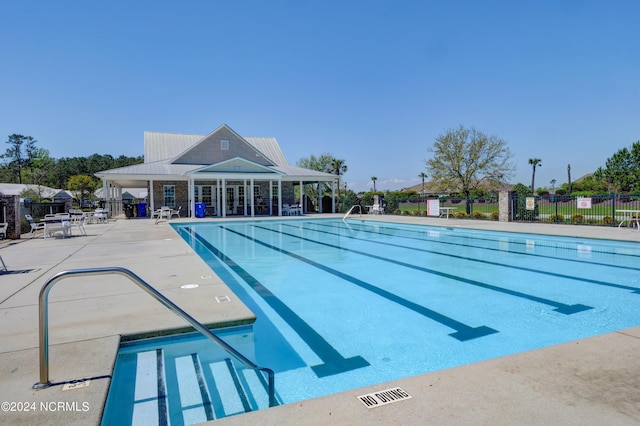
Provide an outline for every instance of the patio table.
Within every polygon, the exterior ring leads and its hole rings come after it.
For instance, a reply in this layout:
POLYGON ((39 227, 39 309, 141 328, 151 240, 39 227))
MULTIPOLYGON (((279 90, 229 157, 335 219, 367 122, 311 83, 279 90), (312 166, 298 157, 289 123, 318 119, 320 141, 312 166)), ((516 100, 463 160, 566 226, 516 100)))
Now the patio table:
POLYGON ((633 226, 634 228, 638 227, 640 230, 640 220, 639 216, 640 214, 640 210, 616 210, 616 213, 622 213, 622 220, 619 225, 619 229, 626 221, 628 227, 633 226))

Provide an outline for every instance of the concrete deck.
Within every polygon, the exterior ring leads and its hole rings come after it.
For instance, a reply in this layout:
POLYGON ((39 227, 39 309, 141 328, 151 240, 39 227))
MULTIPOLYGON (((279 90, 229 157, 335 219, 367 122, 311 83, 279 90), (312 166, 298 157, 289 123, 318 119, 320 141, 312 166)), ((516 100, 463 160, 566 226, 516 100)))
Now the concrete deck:
MULTIPOLYGON (((27 239, 0 242, 0 255, 13 273, 0 275, 0 384, 0 424, 63 424, 76 425, 99 424, 108 387, 111 374, 120 336, 156 334, 186 327, 185 323, 125 278, 118 275, 67 278, 56 284, 49 296, 50 362, 50 380, 58 383, 80 378, 95 377, 88 386, 64 391, 62 385, 36 391, 31 386, 39 380, 38 349, 38 293, 47 279, 62 270, 116 266, 130 269, 202 323, 225 325, 253 322, 253 315, 165 221, 155 225, 153 220, 137 219, 87 225, 88 236, 50 239, 27 239), (232 302, 217 304, 215 296, 230 296, 232 302), (180 289, 183 284, 199 283, 196 289, 180 289)), ((217 424, 305 424, 310 425, 399 424, 430 423, 442 425, 481 424, 566 424, 640 424, 640 326, 630 329, 542 349, 337 394, 216 421, 217 424), (399 386, 412 395, 411 399, 368 410, 355 396, 399 386)), ((622 240, 640 242, 640 232, 626 228, 506 223, 452 219, 354 215, 354 219, 404 222, 443 226, 622 240)))

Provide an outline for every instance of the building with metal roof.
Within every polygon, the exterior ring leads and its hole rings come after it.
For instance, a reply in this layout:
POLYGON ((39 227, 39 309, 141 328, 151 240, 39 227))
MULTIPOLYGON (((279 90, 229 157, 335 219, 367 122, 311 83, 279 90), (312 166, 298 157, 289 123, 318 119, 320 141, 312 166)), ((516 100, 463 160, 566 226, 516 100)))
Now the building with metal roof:
POLYGON ((242 137, 224 123, 208 135, 150 132, 144 132, 144 163, 120 168, 102 171, 94 174, 103 180, 103 193, 112 215, 122 214, 122 196, 124 188, 147 188, 149 208, 152 212, 163 205, 175 209, 181 208, 191 217, 198 216, 204 207, 204 215, 221 217, 232 216, 280 215, 287 214, 287 205, 299 205, 302 212, 322 212, 322 188, 328 185, 332 193, 331 212, 335 212, 335 191, 337 187, 337 175, 289 165, 275 137, 242 137))

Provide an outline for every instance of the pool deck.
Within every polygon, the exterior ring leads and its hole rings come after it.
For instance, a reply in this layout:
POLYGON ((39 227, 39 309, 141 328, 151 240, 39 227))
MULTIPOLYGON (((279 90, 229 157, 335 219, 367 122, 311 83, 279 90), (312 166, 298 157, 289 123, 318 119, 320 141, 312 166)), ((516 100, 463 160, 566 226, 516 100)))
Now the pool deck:
MULTIPOLYGON (((185 328, 185 323, 124 277, 117 275, 72 277, 58 281, 49 294, 50 380, 55 383, 90 377, 94 378, 88 386, 64 390, 62 385, 36 391, 31 386, 39 380, 38 349, 38 295, 43 284, 56 273, 71 269, 117 267, 129 269, 204 324, 240 324, 253 321, 253 315, 164 220, 156 225, 151 219, 121 219, 104 224, 86 225, 87 235, 68 238, 28 239, 0 241, 0 254, 11 273, 0 275, 0 424, 26 425, 39 424, 99 425, 109 383, 110 376, 121 335, 147 335, 185 328), (231 302, 217 303, 216 296, 229 296, 231 302), (198 288, 182 289, 184 284, 198 284, 198 288)), ((629 329, 550 347, 394 381, 215 421, 215 424, 310 425, 403 424, 473 425, 553 424, 574 425, 595 424, 640 425, 640 326, 629 329), (355 397, 399 386, 413 398, 370 409, 355 397)), ((626 228, 514 223, 421 217, 352 215, 354 220, 369 220, 604 239, 640 242, 640 231, 626 228)))

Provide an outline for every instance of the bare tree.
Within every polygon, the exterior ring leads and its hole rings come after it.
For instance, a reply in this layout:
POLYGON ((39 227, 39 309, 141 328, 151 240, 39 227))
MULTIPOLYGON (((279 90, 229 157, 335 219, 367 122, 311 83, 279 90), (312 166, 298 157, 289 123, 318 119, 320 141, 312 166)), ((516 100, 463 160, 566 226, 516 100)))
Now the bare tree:
POLYGON ((442 192, 451 192, 463 193, 467 200, 467 213, 470 213, 469 197, 472 190, 479 189, 482 179, 497 176, 507 179, 512 175, 514 166, 509 160, 512 156, 505 141, 495 136, 488 136, 483 133, 472 128, 467 129, 461 126, 435 138, 433 146, 427 150, 433 154, 433 158, 427 160, 426 164, 434 185, 442 192))

